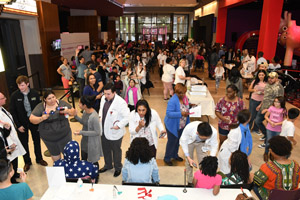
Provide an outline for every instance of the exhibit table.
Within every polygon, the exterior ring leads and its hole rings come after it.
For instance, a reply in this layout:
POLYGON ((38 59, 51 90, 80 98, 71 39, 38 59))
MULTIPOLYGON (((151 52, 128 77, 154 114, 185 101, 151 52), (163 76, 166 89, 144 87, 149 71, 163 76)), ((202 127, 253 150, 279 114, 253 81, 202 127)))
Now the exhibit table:
MULTIPOLYGON (((216 196, 214 196, 211 189, 190 188, 186 188, 186 193, 184 193, 184 188, 179 187, 175 187, 141 186, 132 186, 118 185, 116 186, 118 190, 114 190, 114 185, 100 184, 93 184, 94 191, 90 191, 91 187, 91 184, 84 184, 80 189, 76 183, 67 183, 59 188, 50 188, 46 191, 41 200, 114 200, 112 199, 121 200, 131 200, 148 199, 157 200, 158 197, 166 195, 172 195, 176 197, 180 200, 191 200, 195 199, 216 200, 232 200, 236 199, 237 195, 241 193, 241 189, 220 189, 220 193, 216 196)), ((244 191, 249 197, 252 196, 248 190, 244 189, 244 191)))
POLYGON ((190 93, 189 92, 185 93, 189 100, 189 103, 199 105, 201 105, 201 115, 205 115, 213 118, 217 117, 215 115, 215 104, 214 100, 209 91, 208 89, 206 95, 190 95, 190 93))

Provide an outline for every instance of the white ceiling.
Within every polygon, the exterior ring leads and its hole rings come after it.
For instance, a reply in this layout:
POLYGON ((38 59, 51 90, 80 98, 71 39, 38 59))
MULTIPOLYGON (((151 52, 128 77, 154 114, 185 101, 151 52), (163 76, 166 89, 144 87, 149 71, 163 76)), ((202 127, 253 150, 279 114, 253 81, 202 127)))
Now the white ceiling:
POLYGON ((193 7, 197 5, 198 3, 195 1, 197 0, 115 0, 124 5, 124 7, 193 7))

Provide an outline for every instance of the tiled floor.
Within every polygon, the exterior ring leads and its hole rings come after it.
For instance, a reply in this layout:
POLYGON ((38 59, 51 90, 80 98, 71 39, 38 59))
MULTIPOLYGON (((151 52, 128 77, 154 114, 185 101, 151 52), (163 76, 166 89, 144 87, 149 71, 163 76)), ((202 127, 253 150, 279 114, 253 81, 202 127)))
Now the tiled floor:
MULTIPOLYGON (((183 184, 184 162, 178 163, 174 166, 170 167, 168 166, 164 166, 163 160, 167 139, 159 139, 157 155, 161 183, 168 184, 183 184)), ((164 119, 167 103, 167 102, 163 100, 163 86, 156 69, 155 74, 151 72, 151 79, 155 87, 155 88, 150 89, 150 97, 146 91, 144 97, 149 103, 151 108, 155 109, 159 114, 162 120, 164 119)), ((33 164, 27 175, 27 182, 33 191, 35 199, 39 199, 48 188, 47 178, 45 168, 34 163, 33 164)), ((263 150, 256 147, 260 143, 258 135, 253 135, 253 151, 250 157, 250 160, 253 166, 253 171, 257 170, 263 162, 263 150)), ((206 82, 215 102, 217 102, 219 98, 223 97, 225 93, 225 81, 222 81, 220 87, 218 94, 215 94, 215 90, 214 81, 207 79, 207 69, 205 73, 196 73, 200 77, 205 77, 206 82)), ((114 178, 113 176, 114 170, 109 171, 100 175, 99 183, 114 184, 121 184, 121 176, 114 178)), ((123 139, 122 148, 123 160, 126 150, 128 149, 130 141, 128 130, 123 139)), ((299 161, 300 153, 299 143, 293 151, 292 158, 299 161)), ((298 136, 300 125, 299 119, 296 123, 296 139, 300 144, 300 137, 298 136)), ((73 131, 81 129, 81 125, 78 123, 70 122, 73 131)), ((217 119, 210 119, 210 123, 217 129, 217 119)), ((30 149, 32 160, 34 160, 32 141, 30 139, 30 149)), ((245 99, 248 95, 247 90, 244 94, 244 100, 248 106, 249 102, 245 99)), ((45 160, 51 165, 53 164, 52 159, 45 157, 45 160)), ((81 136, 73 136, 73 140, 81 141, 81 136)), ((19 160, 19 166, 23 167, 24 163, 22 157, 19 160)), ((102 157, 100 163, 100 168, 104 165, 102 157)), ((46 150, 45 146, 42 142, 42 151, 46 150)), ((180 156, 184 157, 182 150, 180 148, 180 156)), ((287 108, 293 107, 288 103, 287 108)), ((57 96, 62 96, 60 91, 57 96)))

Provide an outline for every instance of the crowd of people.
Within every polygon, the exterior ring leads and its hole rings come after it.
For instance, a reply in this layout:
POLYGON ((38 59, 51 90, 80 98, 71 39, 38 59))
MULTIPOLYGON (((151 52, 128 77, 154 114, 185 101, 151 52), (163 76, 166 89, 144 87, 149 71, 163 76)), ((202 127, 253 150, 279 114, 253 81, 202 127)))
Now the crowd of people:
POLYGON ((93 181, 98 180, 98 174, 114 169, 113 177, 117 177, 122 173, 123 182, 148 183, 159 183, 160 179, 156 158, 159 138, 168 137, 164 158, 165 165, 173 166, 173 161, 185 162, 188 185, 200 188, 212 189, 214 195, 218 194, 222 186, 247 184, 253 187, 259 199, 266 199, 272 189, 293 190, 298 188, 300 171, 299 164, 295 161, 289 159, 293 148, 297 143, 294 137, 295 131, 294 123, 299 115, 299 110, 295 108, 287 110, 285 106, 284 90, 275 71, 281 68, 277 56, 269 63, 263 57, 263 53, 259 52, 257 62, 253 49, 249 54, 247 49, 234 52, 232 48, 214 46, 206 48, 204 43, 184 42, 171 42, 163 49, 155 47, 150 41, 122 43, 119 45, 107 43, 106 48, 96 47, 92 51, 88 46, 82 51, 77 49, 71 63, 65 58, 61 58, 57 71, 61 76, 62 84, 68 93, 70 85, 79 85, 79 102, 77 110, 64 100, 58 100, 53 90, 45 90, 41 100, 37 91, 29 87, 28 77, 21 75, 15 80, 19 89, 10 96, 10 113, 5 109, 6 97, 0 92, 0 159, 0 197, 13 197, 12 191, 16 188, 24 193, 24 199, 30 199, 33 195, 27 184, 15 184, 19 176, 24 183, 26 175, 22 172, 17 174, 18 156, 23 156, 25 164, 23 170, 27 172, 32 164, 28 144, 28 131, 30 130, 34 144, 34 151, 37 163, 45 167, 49 164, 42 158, 40 140, 44 142, 50 154, 55 166, 64 166, 66 178, 79 178, 90 177, 93 181), (190 122, 190 108, 194 106, 186 96, 187 84, 194 76, 192 72, 204 68, 204 62, 208 62, 208 76, 216 81, 216 93, 221 81, 226 79, 226 94, 216 102, 215 113, 218 118, 218 127, 214 127, 207 122, 196 121, 190 122), (148 74, 155 70, 156 62, 163 85, 163 99, 168 102, 163 124, 158 114, 143 97, 144 90, 152 85, 148 74), (266 149, 263 158, 265 162, 256 173, 252 173, 251 156, 253 147, 252 134, 259 134, 264 143, 258 146, 266 149), (245 86, 241 75, 244 71, 251 72, 254 78, 249 84, 249 106, 243 99, 243 90, 245 86), (131 145, 126 153, 124 165, 122 163, 122 153, 121 144, 126 131, 128 125, 131 145), (68 117, 73 116, 82 126, 82 130, 71 130, 68 117), (72 134, 82 136, 80 144, 72 140, 72 134), (104 156, 104 166, 99 169, 99 159, 104 156), (184 153, 185 159, 178 155, 180 145, 184 153), (80 170, 82 165, 88 165, 88 170, 80 170), (193 168, 199 169, 193 175, 193 168), (195 150, 197 159, 193 158, 195 150), (263 123, 266 119, 267 127, 263 123), (229 64, 234 66, 230 69, 229 64))

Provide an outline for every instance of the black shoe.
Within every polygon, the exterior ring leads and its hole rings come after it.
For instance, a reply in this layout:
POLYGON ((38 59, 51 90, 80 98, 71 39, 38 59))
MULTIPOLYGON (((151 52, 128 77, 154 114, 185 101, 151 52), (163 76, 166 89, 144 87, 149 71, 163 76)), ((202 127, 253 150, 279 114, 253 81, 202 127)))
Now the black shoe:
POLYGON ((23 171, 26 172, 30 169, 30 165, 32 164, 25 164, 23 168, 23 171))
POLYGON ((172 161, 168 161, 164 160, 165 163, 169 166, 173 166, 173 165, 172 161))
POLYGON ((176 161, 182 162, 183 160, 183 158, 179 157, 175 158, 176 161))
POLYGON ((108 170, 110 170, 104 167, 100 169, 99 172, 99 173, 103 173, 107 171, 108 170))
POLYGON ((115 171, 113 176, 116 177, 117 177, 121 174, 121 170, 117 170, 115 171))
POLYGON ((193 183, 188 183, 188 187, 193 187, 193 183))

